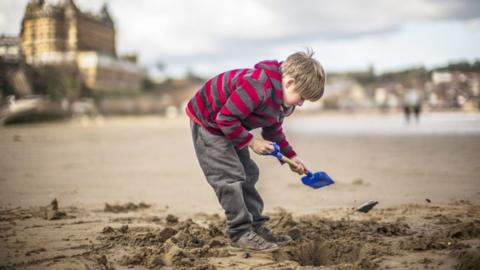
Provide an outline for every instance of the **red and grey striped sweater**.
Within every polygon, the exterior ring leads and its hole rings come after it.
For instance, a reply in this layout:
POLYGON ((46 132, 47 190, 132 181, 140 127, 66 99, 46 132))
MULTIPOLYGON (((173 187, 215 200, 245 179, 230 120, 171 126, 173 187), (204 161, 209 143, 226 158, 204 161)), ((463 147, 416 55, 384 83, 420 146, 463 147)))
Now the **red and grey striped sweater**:
POLYGON ((267 140, 275 142, 279 145, 283 154, 290 158, 296 156, 296 154, 286 139, 282 126, 284 117, 290 115, 294 108, 288 110, 283 107, 282 75, 280 71, 281 62, 273 61, 262 61, 255 65, 253 69, 237 69, 222 73, 208 80, 196 93, 187 105, 186 112, 189 117, 198 124, 213 134, 225 136, 232 141, 237 149, 245 147, 253 137, 249 130, 262 127, 262 137, 267 140))

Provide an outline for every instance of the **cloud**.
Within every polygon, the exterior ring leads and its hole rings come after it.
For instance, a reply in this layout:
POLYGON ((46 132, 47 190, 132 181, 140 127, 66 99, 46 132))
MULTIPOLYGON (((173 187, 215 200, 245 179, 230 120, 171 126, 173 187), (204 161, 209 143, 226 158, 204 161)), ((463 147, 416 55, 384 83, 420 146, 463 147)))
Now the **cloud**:
MULTIPOLYGON (((364 38, 395 35, 407 23, 451 20, 469 22, 476 22, 480 16, 480 1, 472 0, 371 0, 367 1, 349 0, 324 1, 308 0, 244 0, 240 1, 206 0, 138 0, 134 1, 108 0, 108 5, 116 23, 117 33, 117 46, 119 52, 138 52, 142 63, 152 68, 158 60, 166 63, 168 67, 181 69, 202 67, 205 71, 218 65, 242 65, 262 58, 279 57, 274 53, 284 53, 284 48, 297 48, 321 42, 356 41, 364 38)), ((4 1, 0 0, 0 32, 19 33, 19 26, 27 0, 4 1)), ((103 3, 95 0, 75 0, 80 9, 98 11, 103 3)), ((57 2, 62 0, 47 0, 47 2, 57 2)))
POLYGON ((120 28, 120 40, 126 40, 121 36, 128 36, 128 40, 123 43, 124 48, 135 48, 140 51, 142 61, 150 66, 158 60, 186 67, 201 67, 206 70, 213 63, 222 63, 221 66, 230 65, 226 59, 233 58, 232 63, 238 66, 254 61, 259 58, 276 57, 271 52, 283 47, 296 47, 307 46, 319 40, 334 41, 345 39, 355 40, 369 36, 390 35, 395 34, 406 23, 412 21, 456 20, 463 21, 480 16, 477 11, 480 7, 477 1, 417 0, 393 1, 377 0, 365 1, 347 0, 327 1, 303 0, 294 2, 287 0, 258 0, 230 1, 210 0, 204 1, 169 0, 165 1, 140 1, 136 9, 137 2, 128 1, 110 2, 120 28), (130 16, 131 20, 119 19, 130 16))
POLYGON ((0 34, 6 34, 13 35, 18 34, 20 30, 20 26, 27 0, 18 0, 12 1, 0 0, 0 34))

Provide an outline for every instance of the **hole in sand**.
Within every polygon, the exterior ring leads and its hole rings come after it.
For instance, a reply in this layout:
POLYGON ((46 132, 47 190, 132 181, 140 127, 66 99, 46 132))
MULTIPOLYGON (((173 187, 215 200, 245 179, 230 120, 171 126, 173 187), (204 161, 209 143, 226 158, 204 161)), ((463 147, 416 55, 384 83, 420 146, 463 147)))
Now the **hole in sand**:
POLYGON ((343 263, 355 263, 359 258, 361 247, 360 243, 355 243, 348 241, 324 241, 318 240, 316 241, 310 241, 301 243, 292 248, 289 253, 290 259, 296 261, 303 266, 314 266, 331 265, 343 263))

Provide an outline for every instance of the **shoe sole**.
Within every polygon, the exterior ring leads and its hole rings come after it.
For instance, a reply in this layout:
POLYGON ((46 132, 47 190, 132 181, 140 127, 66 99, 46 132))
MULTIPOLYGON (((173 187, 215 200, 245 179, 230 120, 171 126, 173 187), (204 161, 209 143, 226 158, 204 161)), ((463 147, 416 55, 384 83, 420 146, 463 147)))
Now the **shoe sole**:
POLYGON ((261 252, 259 253, 266 252, 271 252, 276 251, 280 249, 280 246, 278 246, 274 248, 264 249, 262 250, 247 248, 232 246, 230 246, 230 250, 233 252, 245 251, 254 252, 261 252))
POLYGON ((277 242, 273 242, 276 244, 280 246, 283 246, 288 245, 288 244, 293 242, 293 240, 287 240, 289 241, 277 242))

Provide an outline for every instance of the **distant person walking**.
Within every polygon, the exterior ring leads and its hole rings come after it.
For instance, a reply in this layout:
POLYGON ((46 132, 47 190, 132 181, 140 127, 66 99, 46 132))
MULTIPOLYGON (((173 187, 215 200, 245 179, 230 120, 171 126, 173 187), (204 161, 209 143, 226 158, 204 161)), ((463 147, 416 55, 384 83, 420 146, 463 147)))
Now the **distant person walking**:
POLYGON ((421 111, 421 101, 420 94, 418 90, 413 88, 413 89, 408 90, 404 97, 403 106, 405 118, 407 125, 410 123, 410 119, 412 114, 414 115, 416 123, 417 124, 419 123, 421 111))

